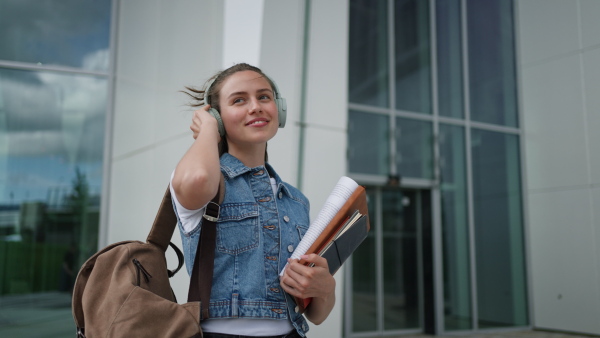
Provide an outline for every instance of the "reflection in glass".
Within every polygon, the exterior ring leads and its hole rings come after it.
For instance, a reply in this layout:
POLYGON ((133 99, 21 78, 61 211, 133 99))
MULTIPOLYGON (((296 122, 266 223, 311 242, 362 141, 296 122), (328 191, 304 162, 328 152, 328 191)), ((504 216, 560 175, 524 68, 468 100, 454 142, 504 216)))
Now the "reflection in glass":
POLYGON ((352 321, 352 332, 365 332, 377 330, 377 297, 376 244, 374 227, 377 221, 377 215, 375 212, 375 194, 373 190, 367 190, 368 205, 371 229, 368 236, 352 255, 352 312, 353 316, 352 321))
POLYGON ((479 328, 492 328, 514 326, 526 326, 528 322, 523 225, 519 148, 519 140, 517 135, 474 129, 472 135, 473 194, 474 206, 477 292, 479 328))
POLYGON ((440 141, 441 215, 443 246, 444 303, 445 329, 450 331, 455 330, 465 330, 472 329, 471 288, 470 269, 467 188, 466 175, 465 136, 464 127, 440 124, 440 141))
POLYGON ((401 177, 405 177, 431 179, 433 175, 433 131, 431 122, 404 118, 397 118, 396 123, 396 151, 397 149, 396 160, 397 170, 401 177))
POLYGON ((438 92, 438 110, 440 115, 450 117, 459 118, 463 118, 463 75, 461 33, 462 35, 461 22, 461 0, 436 0, 435 6, 436 18, 436 33, 438 92))
POLYGON ((395 0, 395 18, 394 22, 395 28, 395 91, 396 109, 429 114, 432 112, 431 95, 431 71, 429 6, 428 1, 412 0, 395 0))
POLYGON ((418 245, 419 237, 417 231, 418 220, 416 216, 416 207, 417 203, 415 193, 410 193, 404 196, 400 190, 382 190, 383 264, 383 285, 384 331, 420 328, 420 294, 418 260, 418 245))
POLYGON ((56 65, 80 68, 93 71, 108 71, 111 0, 82 1, 78 0, 20 0, 18 1, 0 1, 0 60, 16 61, 44 65, 56 65))
POLYGON ((356 173, 386 175, 389 171, 389 118, 385 115, 360 112, 351 110, 349 113, 348 141, 349 155, 349 172, 356 173))
MULTIPOLYGON (((42 299, 53 307, 53 318, 44 320, 67 320, 72 323, 70 312, 70 294, 76 273, 83 262, 96 251, 101 187, 107 83, 105 79, 92 76, 0 69, 0 301, 9 301, 1 306, 2 316, 11 316, 11 305, 19 306, 19 310, 38 311, 38 302, 26 302, 27 299, 42 299), (36 297, 17 297, 34 293, 36 297), (21 299, 12 304, 9 299, 21 299)), ((18 321, 33 321, 39 329, 45 322, 34 316, 20 315, 18 321)))
POLYGON ((349 51, 349 92, 349 102, 381 107, 389 107, 389 94, 388 39, 387 1, 352 0, 350 4, 349 51))
POLYGON ((518 127, 515 48, 513 8, 513 1, 495 0, 467 0, 468 48, 469 70, 470 109, 472 121, 503 125, 511 127, 518 127))

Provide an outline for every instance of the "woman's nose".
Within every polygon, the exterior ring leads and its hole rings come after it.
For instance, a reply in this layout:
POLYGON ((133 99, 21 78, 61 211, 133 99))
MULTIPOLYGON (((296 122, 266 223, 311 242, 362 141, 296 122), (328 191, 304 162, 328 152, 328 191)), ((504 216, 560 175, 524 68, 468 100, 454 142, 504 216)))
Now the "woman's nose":
POLYGON ((254 113, 260 111, 261 108, 260 103, 257 98, 254 98, 250 100, 249 109, 249 113, 254 113))

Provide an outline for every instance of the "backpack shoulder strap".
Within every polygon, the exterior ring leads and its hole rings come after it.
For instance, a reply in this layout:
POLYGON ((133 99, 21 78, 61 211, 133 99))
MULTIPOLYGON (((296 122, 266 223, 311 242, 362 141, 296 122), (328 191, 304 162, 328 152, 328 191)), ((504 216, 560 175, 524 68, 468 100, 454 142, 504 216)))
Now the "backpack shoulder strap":
POLYGON ((177 221, 177 220, 173 206, 170 190, 170 185, 168 185, 151 229, 146 240, 148 242, 156 245, 166 252, 172 237, 177 221))
POLYGON ((225 193, 225 184, 223 175, 221 175, 218 191, 212 201, 207 204, 204 216, 203 215, 202 225, 199 242, 196 253, 188 292, 188 302, 200 301, 201 311, 200 316, 201 320, 209 318, 209 306, 213 275, 216 240, 216 223, 219 217, 220 207, 223 201, 225 193))
MULTIPOLYGON (((170 244, 172 236, 174 232, 177 221, 173 205, 170 189, 170 183, 165 192, 158 211, 146 241, 154 244, 161 248, 165 252, 170 244)), ((219 189, 215 198, 218 198, 218 204, 222 203, 225 191, 224 178, 222 174, 221 175, 219 189)))

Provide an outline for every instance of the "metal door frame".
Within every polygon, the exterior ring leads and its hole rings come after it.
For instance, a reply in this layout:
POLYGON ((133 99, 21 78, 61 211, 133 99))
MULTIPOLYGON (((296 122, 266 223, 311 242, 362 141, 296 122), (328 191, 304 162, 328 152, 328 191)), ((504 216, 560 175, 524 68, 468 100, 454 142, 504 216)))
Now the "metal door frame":
MULTIPOLYGON (((441 261, 441 238, 439 228, 440 221, 438 200, 439 190, 432 188, 431 182, 422 182, 405 182, 400 186, 394 188, 400 191, 410 191, 415 193, 416 207, 416 216, 418 220, 417 233, 417 259, 420 323, 418 329, 384 331, 383 280, 383 245, 382 221, 380 216, 375 217, 375 222, 371 222, 371 231, 375 231, 376 265, 376 295, 377 327, 375 331, 357 333, 352 331, 353 312, 352 307, 352 256, 344 266, 344 307, 343 312, 344 324, 344 336, 349 338, 393 336, 424 333, 425 329, 424 318, 425 313, 423 280, 424 276, 423 265, 423 213, 422 196, 425 190, 430 194, 429 198, 431 223, 433 274, 434 288, 433 292, 435 321, 435 332, 440 332, 443 324, 443 319, 440 312, 443 307, 443 299, 442 295, 443 287, 440 274, 442 270, 441 261)), ((375 191, 374 212, 378 215, 382 215, 382 191, 388 187, 384 185, 369 185, 366 190, 375 191)))

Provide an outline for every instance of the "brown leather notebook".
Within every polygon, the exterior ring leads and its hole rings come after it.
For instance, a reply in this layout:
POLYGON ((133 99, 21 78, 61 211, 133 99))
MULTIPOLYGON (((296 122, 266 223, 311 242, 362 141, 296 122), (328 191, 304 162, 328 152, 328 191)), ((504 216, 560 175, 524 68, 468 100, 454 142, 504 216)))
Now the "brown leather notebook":
MULTIPOLYGON (((333 241, 338 234, 341 227, 345 225, 348 219, 354 215, 357 210, 362 216, 360 222, 356 222, 355 226, 366 227, 366 231, 352 232, 348 234, 361 233, 361 238, 357 241, 353 241, 352 246, 358 246, 366 236, 366 232, 370 231, 370 225, 368 215, 368 209, 366 195, 366 191, 363 186, 359 186, 344 204, 307 251, 307 255, 312 253, 323 254, 324 249, 333 241)), ((299 308, 299 311, 304 312, 307 306, 309 305, 312 298, 300 299, 296 298, 296 302, 299 308)), ((344 257, 341 262, 335 263, 336 267, 334 271, 329 270, 333 275, 346 257, 344 257)), ((300 260, 301 264, 309 265, 306 261, 300 260)))

